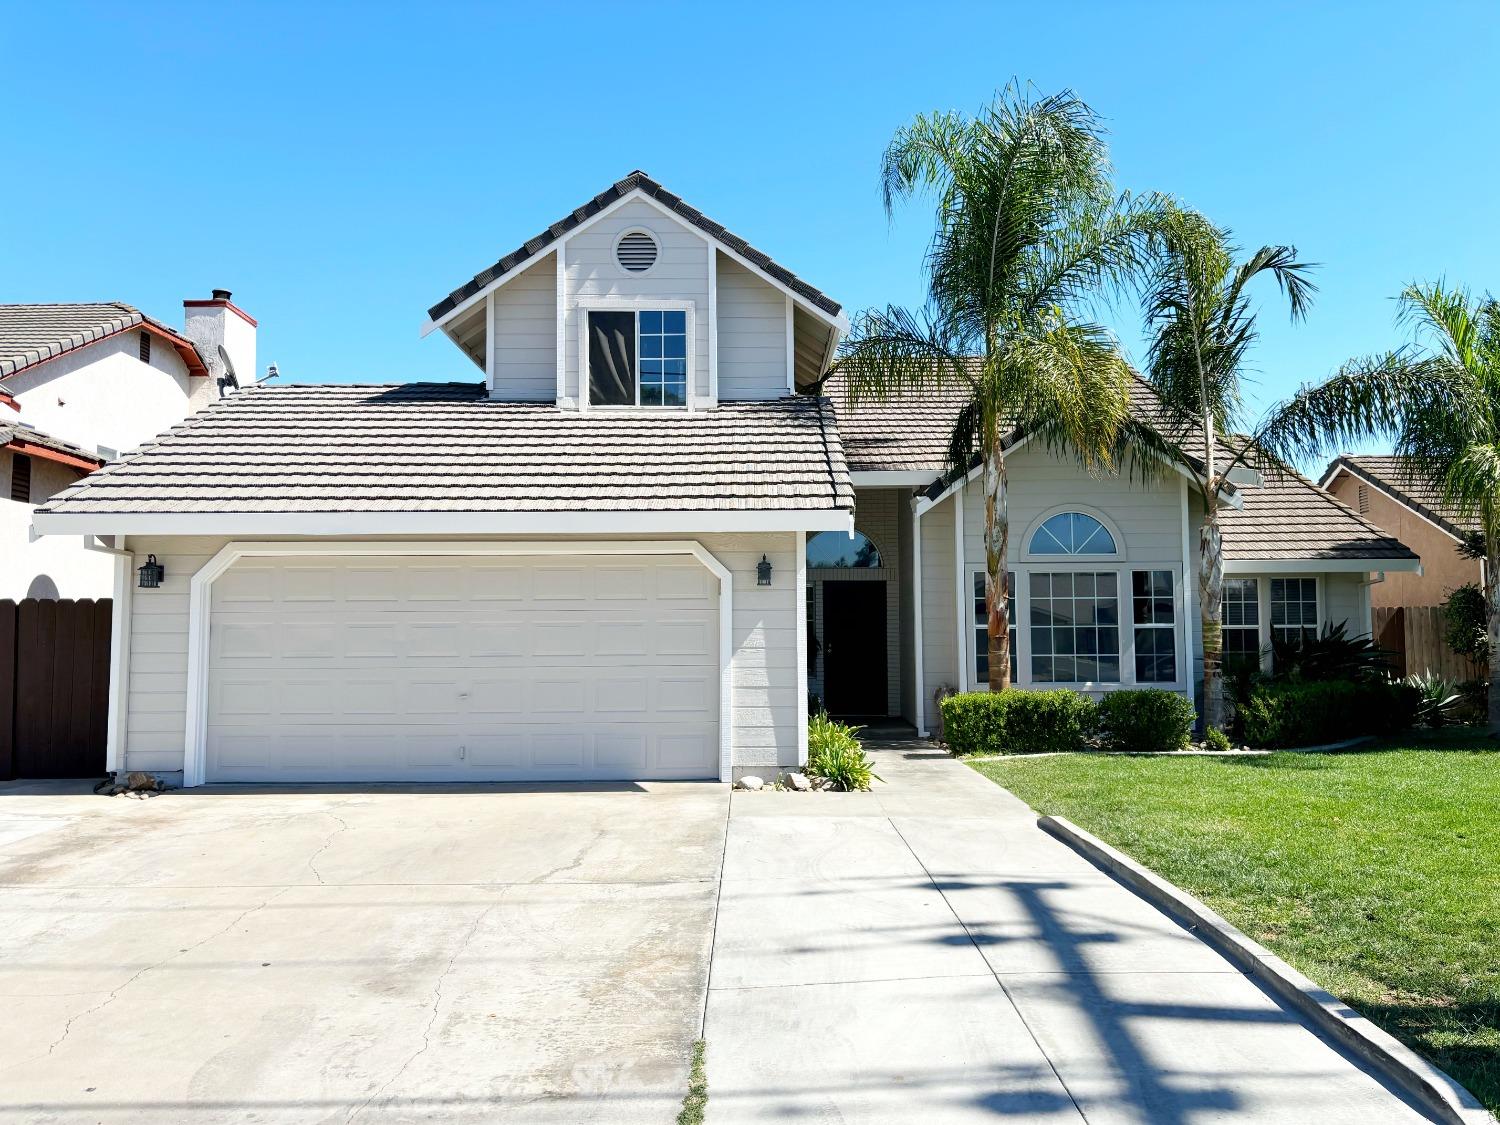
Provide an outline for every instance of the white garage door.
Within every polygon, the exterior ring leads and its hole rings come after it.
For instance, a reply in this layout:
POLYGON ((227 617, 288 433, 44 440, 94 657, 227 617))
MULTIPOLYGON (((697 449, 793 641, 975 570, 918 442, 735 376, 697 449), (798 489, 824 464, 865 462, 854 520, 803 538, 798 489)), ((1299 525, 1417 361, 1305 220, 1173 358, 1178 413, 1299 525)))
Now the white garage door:
POLYGON ((718 580, 691 556, 651 556, 312 557, 241 559, 211 587, 207 781, 436 781, 708 778, 718 776, 718 580))

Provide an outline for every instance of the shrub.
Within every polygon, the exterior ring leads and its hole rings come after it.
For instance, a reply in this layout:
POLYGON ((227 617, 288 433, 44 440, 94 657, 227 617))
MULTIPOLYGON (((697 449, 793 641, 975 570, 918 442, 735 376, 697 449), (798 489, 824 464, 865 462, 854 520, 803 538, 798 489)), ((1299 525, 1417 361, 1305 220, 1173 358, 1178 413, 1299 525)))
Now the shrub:
POLYGON ((1436 728, 1459 721, 1457 717, 1458 711, 1463 702, 1463 696, 1459 685, 1436 674, 1408 676, 1404 682, 1419 693, 1419 700, 1415 717, 1416 722, 1427 727, 1436 728))
POLYGON ((1454 589, 1442 605, 1446 625, 1445 639, 1450 650, 1477 663, 1485 663, 1489 658, 1489 647, 1486 609, 1484 595, 1476 584, 1468 584, 1454 589))
POLYGON ((873 771, 871 761, 856 737, 857 728, 831 720, 825 713, 817 713, 809 720, 807 774, 833 783, 834 787, 843 790, 870 790, 872 780, 881 780, 873 771))
POLYGON ((1228 752, 1231 748, 1231 743, 1227 735, 1221 730, 1217 728, 1210 728, 1205 732, 1204 745, 1207 750, 1215 752, 1228 752))
POLYGON ((1411 727, 1421 702, 1421 690, 1396 681, 1328 681, 1324 682, 1269 682, 1256 685, 1239 713, 1246 743, 1260 747, 1289 747, 1315 745, 1365 735, 1390 733, 1411 727))
POLYGON ((1097 708, 1091 699, 1071 690, 1025 691, 1012 689, 997 693, 975 692, 951 695, 941 702, 944 730, 950 750, 956 754, 986 754, 1064 752, 1082 750, 1097 724, 1097 708))
POLYGON ((1113 691, 1105 694, 1098 703, 1098 727, 1107 749, 1130 752, 1155 752, 1181 750, 1188 745, 1197 714, 1191 702, 1181 694, 1155 688, 1113 691))
POLYGON ((1294 634, 1286 639, 1272 638, 1274 678, 1278 680, 1319 682, 1326 681, 1383 679, 1388 676, 1393 654, 1381 648, 1368 636, 1351 638, 1347 636, 1348 621, 1336 625, 1326 624, 1320 634, 1308 636, 1294 634))

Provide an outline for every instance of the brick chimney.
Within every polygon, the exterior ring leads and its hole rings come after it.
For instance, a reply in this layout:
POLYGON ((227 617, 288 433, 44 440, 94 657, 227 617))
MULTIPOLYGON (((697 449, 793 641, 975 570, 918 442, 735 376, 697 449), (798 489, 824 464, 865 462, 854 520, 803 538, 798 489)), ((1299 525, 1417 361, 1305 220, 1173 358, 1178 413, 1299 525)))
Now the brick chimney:
POLYGON ((214 289, 209 300, 184 300, 184 334, 197 346, 222 394, 232 393, 236 385, 228 380, 229 371, 224 360, 225 355, 239 387, 248 387, 257 379, 256 364, 256 344, 257 322, 232 302, 230 290, 214 289))

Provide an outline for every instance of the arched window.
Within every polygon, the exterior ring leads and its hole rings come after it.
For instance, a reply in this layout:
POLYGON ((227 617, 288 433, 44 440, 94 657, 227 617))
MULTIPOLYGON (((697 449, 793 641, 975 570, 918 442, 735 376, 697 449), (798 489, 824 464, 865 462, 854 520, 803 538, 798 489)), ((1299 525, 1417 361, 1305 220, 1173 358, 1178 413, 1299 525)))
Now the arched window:
POLYGON ((813 569, 840 568, 880 568, 883 564, 877 547, 867 536, 857 531, 850 537, 846 532, 824 531, 816 534, 808 539, 806 551, 808 568, 813 569))
POLYGON ((1089 515, 1077 512, 1064 512, 1048 518, 1034 533, 1028 549, 1030 553, 1042 555, 1077 555, 1092 556, 1117 554, 1117 548, 1112 536, 1100 521, 1089 515))

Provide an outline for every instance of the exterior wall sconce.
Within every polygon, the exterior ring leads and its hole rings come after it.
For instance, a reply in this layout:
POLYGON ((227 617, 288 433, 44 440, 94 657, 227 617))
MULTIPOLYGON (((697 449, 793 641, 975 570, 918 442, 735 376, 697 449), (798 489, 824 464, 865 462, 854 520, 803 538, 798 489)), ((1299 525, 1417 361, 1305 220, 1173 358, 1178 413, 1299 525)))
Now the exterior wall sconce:
POLYGON ((149 554, 147 562, 138 569, 138 587, 144 589, 159 588, 164 578, 164 567, 158 563, 155 554, 149 554))
POLYGON ((757 584, 760 586, 769 586, 773 583, 771 579, 773 567, 764 553, 762 559, 757 565, 757 584))

